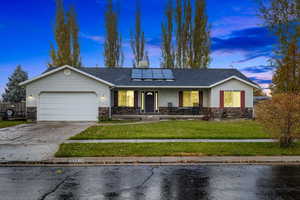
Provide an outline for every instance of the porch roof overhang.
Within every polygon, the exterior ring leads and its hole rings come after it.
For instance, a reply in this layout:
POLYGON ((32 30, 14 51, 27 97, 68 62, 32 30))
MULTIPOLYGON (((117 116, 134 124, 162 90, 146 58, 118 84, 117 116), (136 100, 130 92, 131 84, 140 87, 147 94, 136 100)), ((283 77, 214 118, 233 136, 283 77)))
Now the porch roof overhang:
POLYGON ((147 86, 148 85, 142 86, 124 85, 116 85, 115 88, 135 88, 139 89, 144 88, 148 89, 149 88, 153 89, 154 88, 164 88, 169 89, 167 88, 174 89, 178 89, 182 88, 182 89, 186 88, 191 89, 195 88, 196 89, 209 89, 217 86, 230 80, 234 79, 246 84, 252 87, 256 88, 260 88, 261 87, 257 85, 240 78, 236 76, 232 76, 225 79, 215 83, 208 86, 192 86, 194 85, 189 86, 185 85, 185 86, 180 85, 170 86, 155 85, 151 85, 147 86))

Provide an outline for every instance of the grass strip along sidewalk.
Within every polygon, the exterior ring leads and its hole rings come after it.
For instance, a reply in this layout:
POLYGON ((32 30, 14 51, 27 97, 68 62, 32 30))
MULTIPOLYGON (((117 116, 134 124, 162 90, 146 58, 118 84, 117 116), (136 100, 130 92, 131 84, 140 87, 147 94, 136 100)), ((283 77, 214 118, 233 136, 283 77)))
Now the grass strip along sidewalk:
POLYGON ((123 157, 130 156, 264 156, 262 155, 269 156, 296 155, 300 155, 300 144, 298 141, 294 146, 284 149, 280 148, 277 143, 104 143, 106 144, 88 143, 82 144, 78 143, 62 144, 56 154, 56 157, 86 157, 125 156, 123 157))
POLYGON ((125 125, 103 126, 93 126, 75 136, 70 138, 72 140, 101 139, 268 139, 270 137, 257 122, 249 120, 233 121, 224 121, 218 122, 208 121, 210 122, 195 120, 187 120, 185 121, 165 121, 156 123, 146 124, 125 125))
POLYGON ((26 121, 0 121, 0 128, 4 128, 18 125, 26 123, 26 121))

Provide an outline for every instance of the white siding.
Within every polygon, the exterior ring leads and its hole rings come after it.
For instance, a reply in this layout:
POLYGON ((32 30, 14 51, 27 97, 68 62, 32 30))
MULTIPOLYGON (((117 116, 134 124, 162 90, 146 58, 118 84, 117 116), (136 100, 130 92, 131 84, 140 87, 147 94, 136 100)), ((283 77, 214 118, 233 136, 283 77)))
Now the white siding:
POLYGON ((172 103, 173 108, 174 107, 177 107, 179 103, 179 99, 178 94, 179 90, 173 89, 163 89, 159 90, 158 102, 158 106, 161 107, 168 107, 168 103, 172 103))
MULTIPOLYGON (((183 91, 186 89, 162 89, 160 90, 159 91, 159 97, 158 101, 159 107, 168 107, 168 103, 171 102, 175 108, 179 106, 179 97, 178 95, 179 91, 183 91)), ((203 105, 204 107, 208 107, 209 105, 209 90, 203 90, 203 105)))
POLYGON ((222 90, 226 91, 227 90, 245 91, 245 106, 248 108, 252 108, 253 106, 253 87, 250 86, 240 81, 233 79, 216 86, 211 89, 210 106, 211 107, 219 107, 220 105, 220 91, 222 90))
POLYGON ((57 72, 41 79, 33 82, 27 85, 26 90, 27 99, 26 102, 27 107, 34 107, 38 106, 39 102, 39 97, 42 92, 94 92, 97 96, 97 107, 110 107, 110 87, 90 78, 83 75, 77 72, 72 71, 71 75, 66 76, 63 70, 58 72, 57 72))

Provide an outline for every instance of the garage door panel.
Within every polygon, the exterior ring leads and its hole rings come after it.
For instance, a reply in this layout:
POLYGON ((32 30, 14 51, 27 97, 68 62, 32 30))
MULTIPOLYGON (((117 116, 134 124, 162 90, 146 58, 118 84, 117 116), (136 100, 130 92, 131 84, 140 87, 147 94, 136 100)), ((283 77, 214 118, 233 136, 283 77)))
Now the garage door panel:
POLYGON ((38 120, 41 121, 97 121, 97 99, 95 93, 44 93, 40 95, 40 99, 38 109, 38 120))

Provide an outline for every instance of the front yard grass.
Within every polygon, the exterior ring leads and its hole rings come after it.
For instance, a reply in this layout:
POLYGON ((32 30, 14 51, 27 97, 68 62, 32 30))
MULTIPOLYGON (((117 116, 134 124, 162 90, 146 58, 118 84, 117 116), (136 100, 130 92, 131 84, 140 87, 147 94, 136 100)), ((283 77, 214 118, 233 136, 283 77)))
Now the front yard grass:
POLYGON ((4 128, 14 126, 21 124, 23 124, 27 122, 25 121, 0 121, 0 128, 4 128))
POLYGON ((94 143, 72 143, 68 144, 62 144, 56 154, 56 157, 99 157, 118 156, 122 157, 129 156, 256 156, 263 155, 267 156, 292 155, 300 155, 300 143, 295 143, 292 147, 284 149, 279 147, 278 143, 104 143, 100 144, 94 143))
POLYGON ((219 122, 213 121, 188 120, 184 121, 164 121, 155 123, 128 125, 99 126, 92 126, 81 133, 69 139, 75 140, 96 139, 259 139, 270 138, 270 137, 257 122, 249 120, 231 121, 223 121, 219 122))
POLYGON ((106 121, 100 121, 97 123, 102 124, 120 124, 129 123, 133 123, 140 122, 140 120, 108 120, 106 121))

